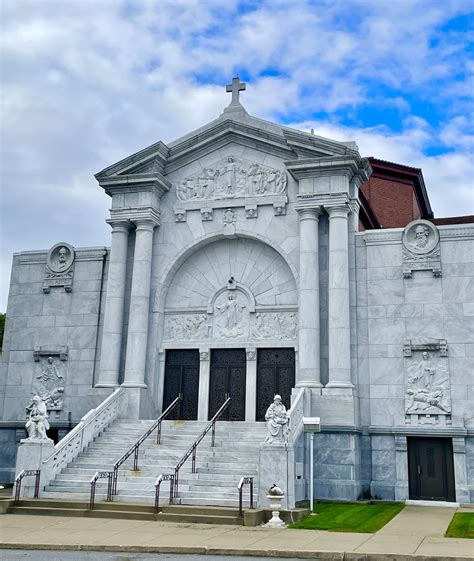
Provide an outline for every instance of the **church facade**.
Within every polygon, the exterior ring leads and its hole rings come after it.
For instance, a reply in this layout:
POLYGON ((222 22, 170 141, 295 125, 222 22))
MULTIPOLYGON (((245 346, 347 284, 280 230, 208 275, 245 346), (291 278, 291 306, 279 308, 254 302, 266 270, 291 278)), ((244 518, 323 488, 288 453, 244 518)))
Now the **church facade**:
MULTIPOLYGON (((280 394, 288 410, 301 388, 305 393, 305 415, 321 417, 321 431, 315 438, 314 480, 316 497, 349 500, 368 497, 392 500, 419 499, 474 502, 474 223, 438 225, 422 217, 396 228, 373 226, 362 186, 371 176, 371 162, 361 157, 355 142, 337 142, 254 118, 239 103, 239 80, 232 81, 232 102, 216 120, 168 145, 159 142, 99 172, 95 179, 110 197, 111 247, 75 248, 62 241, 48 251, 22 252, 14 255, 0 385, 1 479, 12 480, 17 441, 24 436, 25 407, 34 394, 46 401, 51 427, 61 436, 120 385, 129 395, 126 418, 153 419, 181 393, 179 419, 209 420, 230 394, 232 401, 225 418, 234 421, 260 422, 275 394, 280 394), (361 232, 361 211, 367 224, 361 232)), ((305 434, 296 442, 294 474, 297 501, 308 497, 309 451, 305 434)))

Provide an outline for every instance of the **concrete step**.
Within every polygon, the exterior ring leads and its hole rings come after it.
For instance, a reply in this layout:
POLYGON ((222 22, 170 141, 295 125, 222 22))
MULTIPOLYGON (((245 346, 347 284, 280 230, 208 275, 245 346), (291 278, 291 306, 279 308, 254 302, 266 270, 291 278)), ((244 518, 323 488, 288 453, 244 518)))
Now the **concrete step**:
POLYGON ((169 513, 160 512, 156 518, 159 521, 163 521, 183 523, 199 523, 204 524, 227 525, 237 525, 244 526, 244 519, 238 516, 238 514, 234 516, 226 516, 202 514, 169 513))

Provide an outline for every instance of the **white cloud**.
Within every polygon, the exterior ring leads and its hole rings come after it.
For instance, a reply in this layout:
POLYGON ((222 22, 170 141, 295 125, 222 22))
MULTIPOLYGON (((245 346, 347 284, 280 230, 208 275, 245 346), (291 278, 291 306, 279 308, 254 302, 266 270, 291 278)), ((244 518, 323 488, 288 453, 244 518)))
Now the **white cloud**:
MULTIPOLYGON (((5 285, 13 251, 46 248, 61 239, 77 245, 97 245, 109 243, 108 227, 104 223, 108 202, 92 175, 106 166, 160 139, 170 141, 216 117, 229 101, 223 87, 237 72, 249 79, 244 101, 250 113, 267 119, 306 120, 323 110, 333 114, 312 125, 324 135, 358 141, 364 153, 422 167, 437 214, 461 214, 467 207, 472 169, 469 163, 470 138, 465 117, 470 92, 467 77, 458 74, 469 70, 465 35, 443 33, 442 26, 453 17, 466 13, 469 1, 444 0, 442 6, 427 0, 384 2, 373 0, 265 1, 256 3, 233 0, 144 0, 129 2, 114 0, 2 0, 2 126, 2 279, 5 285), (344 127, 339 124, 342 109, 348 114, 371 106, 396 109, 404 120, 401 133, 385 127, 344 127), (413 95, 418 102, 426 100, 440 108, 445 122, 438 130, 411 113, 413 95), (452 151, 440 156, 427 157, 427 149, 437 144, 452 151), (272 70, 277 76, 261 76, 263 70, 272 70), (445 184, 457 186, 445 196, 445 184), (389 94, 381 86, 390 86, 389 94)), ((6 285, 0 294, 0 309, 5 309, 6 285)))

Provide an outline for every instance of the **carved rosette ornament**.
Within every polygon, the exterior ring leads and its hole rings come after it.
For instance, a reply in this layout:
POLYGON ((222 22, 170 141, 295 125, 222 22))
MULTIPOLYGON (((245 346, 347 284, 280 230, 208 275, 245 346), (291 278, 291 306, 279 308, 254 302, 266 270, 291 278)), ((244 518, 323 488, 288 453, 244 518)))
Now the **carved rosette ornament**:
POLYGON ((74 270, 75 252, 73 247, 65 242, 61 242, 53 246, 48 252, 45 273, 45 277, 43 285, 43 293, 49 293, 52 287, 64 287, 65 292, 71 292, 73 283, 74 270))
POLYGON ((402 235, 403 251, 403 274, 404 278, 412 278, 413 271, 422 270, 431 270, 436 278, 441 276, 441 261, 440 252, 439 233, 435 225, 426 220, 419 219, 414 221, 407 225, 402 235))

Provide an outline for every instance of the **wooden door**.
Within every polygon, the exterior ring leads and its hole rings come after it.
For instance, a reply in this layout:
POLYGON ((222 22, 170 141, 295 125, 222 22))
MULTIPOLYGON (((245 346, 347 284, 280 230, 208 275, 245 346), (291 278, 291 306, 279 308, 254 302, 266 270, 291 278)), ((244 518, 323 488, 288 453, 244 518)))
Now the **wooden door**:
POLYGON ((258 350, 257 357, 257 384, 256 421, 264 421, 266 410, 272 402, 275 394, 281 395, 283 404, 290 409, 291 393, 295 383, 295 353, 293 348, 263 348, 258 350))
POLYGON ((166 350, 163 410, 181 393, 183 398, 179 406, 170 414, 169 419, 193 420, 197 420, 198 410, 199 372, 200 367, 199 352, 197 349, 188 349, 184 350, 166 350))
POLYGON ((455 501, 455 494, 453 460, 452 441, 447 438, 428 438, 408 437, 408 446, 409 488, 410 499, 421 500, 455 501))
POLYGON ((209 414, 209 419, 211 419, 225 401, 227 395, 231 396, 232 400, 225 414, 221 419, 234 421, 245 420, 246 375, 246 354, 245 349, 213 349, 211 352, 210 375, 209 414))

